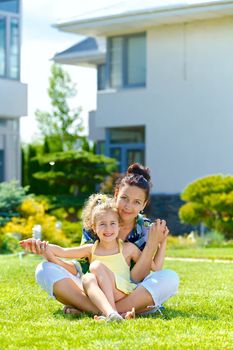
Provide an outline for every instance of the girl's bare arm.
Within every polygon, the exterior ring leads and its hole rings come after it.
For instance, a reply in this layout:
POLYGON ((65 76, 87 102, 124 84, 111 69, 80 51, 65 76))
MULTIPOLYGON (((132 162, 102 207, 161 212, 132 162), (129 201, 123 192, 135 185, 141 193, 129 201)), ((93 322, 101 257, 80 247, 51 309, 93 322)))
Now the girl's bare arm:
POLYGON ((78 247, 70 248, 64 248, 57 245, 51 244, 30 238, 30 239, 25 240, 20 242, 20 245, 26 250, 36 254, 43 255, 45 247, 49 247, 51 252, 56 256, 62 258, 82 258, 86 257, 89 258, 91 253, 92 244, 83 245, 78 247))

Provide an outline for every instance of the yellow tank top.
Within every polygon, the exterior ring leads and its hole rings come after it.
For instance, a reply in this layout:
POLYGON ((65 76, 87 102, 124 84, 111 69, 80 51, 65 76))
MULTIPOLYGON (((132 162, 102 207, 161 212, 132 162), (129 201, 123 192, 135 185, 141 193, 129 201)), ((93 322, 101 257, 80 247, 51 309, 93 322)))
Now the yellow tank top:
POLYGON ((129 294, 135 289, 137 285, 131 282, 130 275, 130 267, 127 263, 122 252, 123 246, 123 242, 122 240, 118 240, 119 251, 117 254, 102 256, 94 254, 99 242, 100 241, 95 242, 92 248, 92 251, 91 262, 96 260, 101 262, 110 270, 114 273, 115 277, 116 284, 116 288, 120 290, 125 294, 129 294))

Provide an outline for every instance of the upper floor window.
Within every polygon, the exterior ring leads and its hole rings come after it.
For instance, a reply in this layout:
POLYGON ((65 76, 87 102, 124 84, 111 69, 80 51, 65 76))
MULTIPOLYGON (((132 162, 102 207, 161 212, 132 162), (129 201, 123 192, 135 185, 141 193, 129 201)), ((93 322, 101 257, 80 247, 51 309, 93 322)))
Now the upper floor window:
POLYGON ((17 8, 18 1, 0 1, 0 77, 16 79, 19 79, 19 70, 20 62, 19 64, 20 48, 20 36, 19 19, 19 15, 10 13, 15 11, 12 9, 17 8), (1 12, 2 10, 10 11, 9 13, 1 12))
POLYGON ((19 13, 19 0, 0 0, 0 11, 16 13, 19 13))
POLYGON ((98 86, 97 85, 98 90, 104 90, 106 87, 106 64, 99 64, 97 67, 97 84, 98 86))
POLYGON ((110 87, 116 88, 127 87, 138 87, 146 85, 146 37, 144 33, 140 33, 142 34, 138 34, 127 36, 122 36, 109 38, 108 47, 107 71, 109 76, 108 78, 110 87))

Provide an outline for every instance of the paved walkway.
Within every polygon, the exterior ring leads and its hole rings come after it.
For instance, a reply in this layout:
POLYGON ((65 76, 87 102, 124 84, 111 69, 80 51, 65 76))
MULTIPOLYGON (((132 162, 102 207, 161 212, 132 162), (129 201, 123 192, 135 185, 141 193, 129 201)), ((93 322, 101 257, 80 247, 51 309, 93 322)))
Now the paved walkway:
POLYGON ((165 260, 174 260, 178 261, 195 262, 206 262, 223 263, 233 263, 233 260, 225 260, 217 259, 201 258, 189 258, 173 257, 166 257, 165 260))

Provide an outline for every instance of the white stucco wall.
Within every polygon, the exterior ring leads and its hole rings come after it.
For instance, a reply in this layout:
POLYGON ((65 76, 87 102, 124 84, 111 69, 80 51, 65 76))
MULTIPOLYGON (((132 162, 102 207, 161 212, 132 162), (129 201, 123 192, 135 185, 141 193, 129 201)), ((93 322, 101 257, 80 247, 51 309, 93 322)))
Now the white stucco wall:
POLYGON ((102 92, 98 94, 96 120, 97 126, 113 126, 146 125, 146 163, 151 169, 155 192, 178 193, 192 180, 213 173, 233 173, 233 160, 231 155, 233 148, 233 33, 233 17, 226 17, 221 19, 155 27, 147 31, 147 87, 143 89, 127 90, 119 92, 102 92))
POLYGON ((8 117, 13 118, 27 115, 27 85, 22 83, 18 81, 7 79, 2 79, 1 77, 0 82, 0 117, 8 117))
POLYGON ((4 151, 4 181, 9 181, 15 179, 21 182, 21 156, 20 143, 19 120, 21 116, 27 115, 27 85, 20 82, 8 79, 0 79, 0 121, 4 121, 4 125, 0 123, 0 149, 4 151))
POLYGON ((20 181, 21 181, 21 153, 20 149, 19 128, 19 121, 18 117, 13 119, 5 119, 5 125, 0 125, 0 150, 4 150, 4 181, 9 181, 14 179, 20 181))
POLYGON ((154 97, 151 101, 156 106, 155 111, 150 117, 147 129, 147 163, 155 177, 154 181, 157 192, 179 192, 191 181, 199 177, 214 173, 233 173, 233 161, 232 157, 233 143, 232 131, 233 127, 233 17, 209 21, 203 21, 174 26, 161 27, 148 32, 148 56, 150 61, 148 65, 148 88, 154 97))

